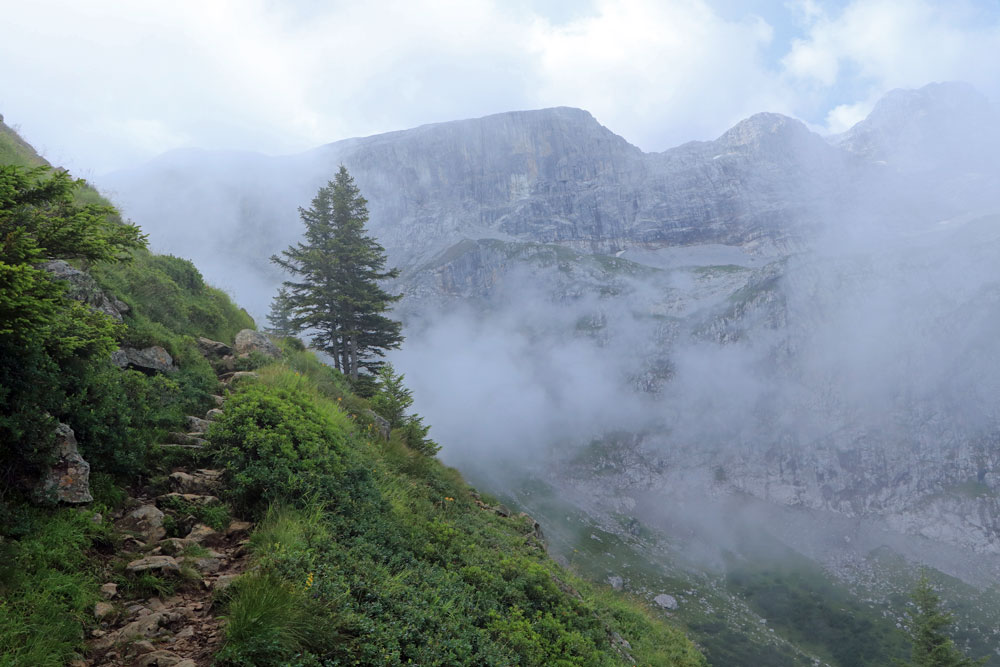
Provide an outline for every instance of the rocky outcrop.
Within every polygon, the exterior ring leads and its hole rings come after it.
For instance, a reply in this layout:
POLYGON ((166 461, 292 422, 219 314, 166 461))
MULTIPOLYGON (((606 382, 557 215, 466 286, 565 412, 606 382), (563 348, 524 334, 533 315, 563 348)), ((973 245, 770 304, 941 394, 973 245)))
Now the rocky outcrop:
POLYGON ((237 333, 235 340, 235 351, 238 356, 244 356, 254 353, 258 353, 270 358, 276 359, 281 357, 281 351, 267 336, 259 332, 249 329, 244 329, 237 333))
POLYGON ((178 370, 170 354, 163 348, 159 346, 152 346, 141 349, 126 347, 116 350, 112 355, 111 362, 120 368, 138 370, 147 374, 160 373, 170 373, 178 370))
POLYGON ((221 359, 232 354, 232 348, 226 344, 203 337, 197 337, 196 343, 201 353, 205 356, 211 359, 221 359))
POLYGON ((56 428, 52 456, 56 461, 47 471, 36 486, 36 495, 44 502, 60 502, 72 504, 88 503, 93 501, 89 486, 90 465, 79 453, 74 431, 67 425, 60 423, 56 428))
POLYGON ((368 409, 365 414, 372 419, 373 425, 381 437, 385 440, 389 440, 391 433, 391 425, 389 421, 379 415, 373 410, 368 409))
POLYGON ((130 309, 128 305, 102 290, 90 275, 73 267, 63 260, 52 260, 38 266, 47 271, 57 278, 68 283, 67 295, 71 298, 86 304, 95 310, 103 313, 119 322, 123 321, 123 315, 128 313, 130 309))

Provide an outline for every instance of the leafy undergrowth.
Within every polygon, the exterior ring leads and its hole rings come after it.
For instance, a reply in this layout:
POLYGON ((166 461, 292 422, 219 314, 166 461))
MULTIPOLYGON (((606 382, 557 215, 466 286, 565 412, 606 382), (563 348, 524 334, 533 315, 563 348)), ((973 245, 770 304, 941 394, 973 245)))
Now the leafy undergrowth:
POLYGON ((84 629, 92 617, 90 612, 97 597, 98 582, 95 569, 88 556, 91 545, 105 536, 103 527, 91 520, 92 512, 64 508, 56 510, 32 509, 21 512, 15 525, 7 526, 9 532, 19 539, 0 538, 0 667, 30 665, 40 667, 61 667, 76 657, 83 638, 84 629))
POLYGON ((547 555, 529 517, 504 517, 478 499, 456 471, 408 448, 397 436, 384 442, 364 419, 366 402, 349 393, 341 376, 306 353, 287 349, 286 362, 260 369, 260 381, 244 381, 227 403, 224 417, 211 428, 209 438, 228 471, 229 501, 260 522, 250 544, 257 568, 232 586, 223 601, 228 615, 227 643, 218 657, 219 665, 385 665, 408 664, 495 665, 705 665, 703 657, 681 632, 652 617, 641 604, 591 587, 557 565, 547 555))

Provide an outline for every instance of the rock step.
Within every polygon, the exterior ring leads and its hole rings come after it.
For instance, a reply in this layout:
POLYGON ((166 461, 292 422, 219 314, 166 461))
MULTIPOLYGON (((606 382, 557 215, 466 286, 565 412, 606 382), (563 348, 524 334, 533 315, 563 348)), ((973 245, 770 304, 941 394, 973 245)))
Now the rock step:
POLYGON ((232 372, 227 372, 219 375, 219 379, 224 383, 228 384, 237 379, 244 378, 259 378, 259 376, 256 372, 250 371, 236 371, 232 372))
POLYGON ((222 470, 199 469, 191 473, 181 470, 176 471, 170 474, 169 481, 172 488, 175 492, 206 495, 213 495, 221 486, 221 479, 223 474, 222 470))
POLYGON ((210 426, 210 421, 194 416, 185 416, 185 426, 187 429, 189 434, 196 433, 205 433, 210 426))
POLYGON ((157 504, 169 504, 178 501, 196 505, 212 505, 220 503, 219 498, 213 495, 207 495, 188 493, 171 492, 157 497, 156 500, 157 504))
POLYGON ((204 433, 184 433, 172 432, 167 435, 168 443, 182 445, 207 445, 208 441, 200 437, 198 437, 204 433))
POLYGON ((187 444, 165 443, 159 443, 155 446, 165 449, 176 449, 199 450, 207 449, 207 446, 203 444, 187 444))

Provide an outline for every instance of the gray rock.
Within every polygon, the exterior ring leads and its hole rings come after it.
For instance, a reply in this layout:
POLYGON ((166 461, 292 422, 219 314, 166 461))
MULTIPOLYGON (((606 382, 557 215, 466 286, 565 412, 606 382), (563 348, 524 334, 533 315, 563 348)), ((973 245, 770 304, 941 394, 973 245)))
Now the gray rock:
POLYGON ((135 667, 181 667, 183 662, 189 662, 189 660, 184 659, 169 651, 160 649, 144 654, 133 663, 135 667))
POLYGON ((178 369, 169 353, 163 348, 158 345, 141 349, 125 347, 117 350, 112 354, 111 360, 114 365, 124 369, 126 368, 140 371, 148 374, 159 373, 172 373, 178 369))
POLYGON ((189 433, 205 433, 208 429, 211 421, 193 416, 187 416, 185 419, 185 425, 189 433))
POLYGON ((213 495, 221 486, 222 471, 216 470, 201 469, 190 473, 179 471, 170 474, 169 479, 172 488, 177 492, 184 494, 213 495))
POLYGON ((219 377, 221 381, 227 384, 231 384, 238 381, 246 379, 258 379, 259 375, 255 372, 251 371, 237 371, 235 372, 227 373, 219 377))
POLYGON ((370 409, 365 412, 372 420, 377 430, 382 439, 388 441, 391 434, 391 426, 388 420, 379 415, 373 410, 370 409))
POLYGON ((607 583, 615 590, 622 590, 624 586, 624 581, 623 577, 615 575, 607 577, 607 583))
POLYGON ((203 337, 198 337, 196 342, 200 352, 205 356, 211 359, 219 359, 232 354, 232 348, 226 344, 203 337))
POLYGON ((147 542, 155 542, 161 540, 167 533, 163 526, 164 513, 153 505, 144 505, 129 513, 121 522, 121 528, 140 533, 147 542))
POLYGON ((100 594, 104 597, 108 599, 113 599, 117 596, 118 592, 117 588, 117 584, 111 582, 103 584, 100 588, 100 594))
POLYGON ((674 610, 678 608, 678 603, 675 597, 667 594, 660 594, 654 597, 654 603, 655 603, 662 608, 670 610, 674 610))
POLYGON ((93 614, 97 620, 101 620, 110 615, 114 612, 114 607, 112 604, 105 602, 97 602, 94 607, 93 614))
POLYGON ((197 570, 205 574, 212 574, 216 573, 220 570, 222 563, 221 559, 217 557, 204 557, 200 558, 194 559, 192 563, 197 570))
POLYGON ((206 413, 206 418, 209 422, 217 420, 221 418, 224 414, 222 410, 217 408, 213 408, 206 413))
POLYGON ((52 454, 56 461, 41 478, 36 487, 36 496, 43 502, 61 502, 73 504, 89 503, 94 501, 89 489, 89 480, 90 466, 79 453, 74 432, 68 425, 60 423, 56 428, 56 440, 53 446, 52 454))
POLYGON ((149 556, 130 562, 126 567, 127 571, 134 573, 149 571, 161 573, 171 573, 180 571, 179 565, 174 557, 163 555, 149 556))
POLYGON ((168 505, 178 501, 195 505, 212 505, 220 503, 218 497, 211 495, 207 495, 188 493, 171 492, 157 497, 157 502, 168 505))
POLYGON ((268 357, 276 359, 281 357, 281 351, 267 336, 259 332, 249 329, 244 329, 237 333, 235 340, 235 351, 238 356, 250 354, 252 352, 256 352, 268 357))
POLYGON ((122 315, 130 310, 127 305, 104 292, 90 275, 73 267, 63 260, 52 260, 38 266, 47 271, 57 278, 68 283, 67 295, 75 300, 85 303, 93 309, 107 315, 118 322, 124 321, 122 315))
POLYGON ((225 540, 224 536, 205 524, 197 524, 191 530, 185 539, 193 542, 209 546, 214 546, 223 544, 225 540))

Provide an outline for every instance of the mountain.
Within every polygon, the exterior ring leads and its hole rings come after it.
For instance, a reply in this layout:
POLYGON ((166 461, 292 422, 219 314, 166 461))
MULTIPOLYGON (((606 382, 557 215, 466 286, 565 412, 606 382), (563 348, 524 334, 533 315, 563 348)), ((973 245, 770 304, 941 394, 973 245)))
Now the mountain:
POLYGON ((155 248, 196 256, 208 274, 262 313, 281 276, 262 259, 298 238, 297 208, 343 163, 370 202, 372 229, 404 272, 397 284, 409 342, 397 361, 413 383, 421 412, 430 417, 446 457, 493 490, 549 522, 555 552, 617 582, 634 592, 713 590, 714 595, 685 594, 678 610, 716 664, 768 663, 789 665, 816 655, 829 664, 888 664, 889 656, 833 657, 842 639, 808 649, 790 621, 776 639, 746 630, 753 652, 741 654, 712 639, 711 615, 723 605, 734 626, 776 616, 765 600, 746 608, 747 580, 770 575, 749 567, 789 549, 808 564, 810 585, 822 579, 823 599, 851 600, 893 627, 905 619, 901 594, 920 566, 930 566, 962 604, 967 645, 993 652, 1000 567, 1000 416, 995 409, 1000 363, 999 327, 1000 179, 996 108, 965 84, 933 84, 915 91, 892 91, 856 127, 837 137, 822 138, 795 119, 768 113, 753 115, 711 141, 691 142, 660 153, 643 153, 578 109, 515 112, 338 142, 285 157, 198 151, 175 152, 103 181, 129 214, 146 221, 155 248), (615 560, 643 571, 630 577, 615 560))

